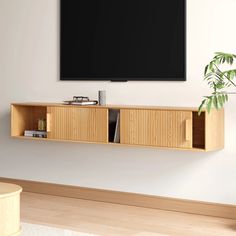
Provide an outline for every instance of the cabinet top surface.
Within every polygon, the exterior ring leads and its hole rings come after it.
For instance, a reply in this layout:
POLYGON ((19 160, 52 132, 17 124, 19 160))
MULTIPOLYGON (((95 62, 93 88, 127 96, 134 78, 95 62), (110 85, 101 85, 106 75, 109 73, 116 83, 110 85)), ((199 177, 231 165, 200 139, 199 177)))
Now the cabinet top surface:
POLYGON ((196 107, 180 107, 162 106, 154 106, 136 105, 117 105, 109 104, 104 106, 98 105, 68 105, 61 103, 44 103, 36 102, 32 102, 30 103, 13 103, 10 105, 17 106, 34 106, 51 107, 49 106, 58 107, 72 107, 91 108, 98 108, 117 109, 147 109, 166 110, 172 110, 191 111, 196 111, 199 109, 196 107))

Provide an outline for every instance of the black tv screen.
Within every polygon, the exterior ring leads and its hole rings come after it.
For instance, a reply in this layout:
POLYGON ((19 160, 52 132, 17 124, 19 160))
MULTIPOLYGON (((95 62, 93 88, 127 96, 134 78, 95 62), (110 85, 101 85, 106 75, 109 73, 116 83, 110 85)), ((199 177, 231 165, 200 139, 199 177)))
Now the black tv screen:
POLYGON ((114 81, 137 80, 172 81, 184 81, 186 77, 186 16, 186 4, 185 0, 61 0, 60 28, 60 76, 61 80, 110 80, 114 81))

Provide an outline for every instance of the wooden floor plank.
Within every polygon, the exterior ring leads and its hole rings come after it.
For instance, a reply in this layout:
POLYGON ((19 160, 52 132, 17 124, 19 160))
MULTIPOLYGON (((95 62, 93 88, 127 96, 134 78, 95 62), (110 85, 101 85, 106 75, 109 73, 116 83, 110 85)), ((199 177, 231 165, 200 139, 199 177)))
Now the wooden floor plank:
POLYGON ((82 232, 95 234, 101 236, 236 236, 236 220, 197 215, 175 212, 152 209, 130 206, 84 200, 31 193, 23 192, 21 200, 21 217, 24 222, 35 223, 70 229, 82 232))

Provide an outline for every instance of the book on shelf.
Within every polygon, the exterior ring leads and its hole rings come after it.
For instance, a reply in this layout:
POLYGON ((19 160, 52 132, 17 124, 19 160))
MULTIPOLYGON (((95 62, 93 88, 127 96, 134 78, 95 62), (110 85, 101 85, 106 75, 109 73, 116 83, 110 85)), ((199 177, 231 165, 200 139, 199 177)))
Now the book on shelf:
POLYGON ((116 124, 114 138, 114 143, 119 143, 120 141, 120 113, 117 114, 116 124))
POLYGON ((71 105, 78 105, 82 106, 93 105, 97 105, 98 102, 96 101, 64 101, 64 104, 71 105))
POLYGON ((45 131, 31 130, 25 130, 24 132, 24 136, 27 137, 34 137, 43 138, 47 138, 47 132, 45 131))

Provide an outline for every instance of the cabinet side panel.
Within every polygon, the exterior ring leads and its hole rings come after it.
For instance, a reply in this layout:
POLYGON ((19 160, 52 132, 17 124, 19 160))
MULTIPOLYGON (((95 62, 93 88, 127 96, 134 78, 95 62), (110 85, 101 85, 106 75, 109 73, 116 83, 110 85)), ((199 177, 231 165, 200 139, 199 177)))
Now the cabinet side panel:
POLYGON ((206 117, 205 126, 206 134, 205 132, 206 147, 206 151, 210 151, 214 150, 223 149, 224 147, 224 141, 225 137, 224 132, 224 109, 222 109, 218 111, 216 110, 212 110, 209 115, 206 111, 205 117, 206 117))
POLYGON ((11 105, 11 136, 17 136, 21 135, 21 131, 19 130, 21 130, 19 126, 20 124, 19 119, 20 119, 17 108, 15 107, 17 106, 11 105))
POLYGON ((32 111, 31 107, 27 108, 29 107, 24 106, 12 105, 11 114, 11 135, 14 136, 20 136, 24 135, 24 131, 28 129, 32 129, 33 126, 32 111))

